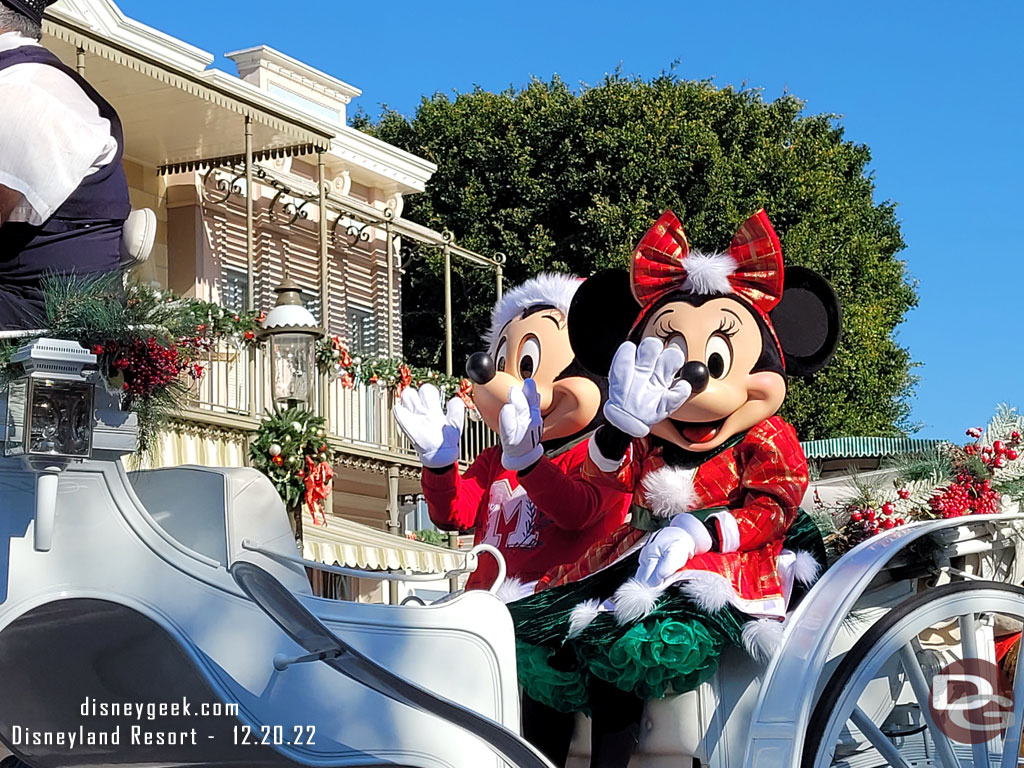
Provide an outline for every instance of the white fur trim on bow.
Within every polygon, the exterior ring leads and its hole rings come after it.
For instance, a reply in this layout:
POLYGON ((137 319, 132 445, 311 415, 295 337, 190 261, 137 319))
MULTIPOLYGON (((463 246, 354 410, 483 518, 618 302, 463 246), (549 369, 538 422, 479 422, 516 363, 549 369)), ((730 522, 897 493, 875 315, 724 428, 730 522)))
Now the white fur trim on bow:
POLYGON ((688 470, 666 466, 645 475, 642 482, 646 502, 654 516, 668 518, 693 509, 696 499, 696 494, 693 487, 694 470, 688 470))
POLYGON ((736 271, 737 265, 735 259, 730 255, 725 253, 707 254, 691 251, 687 258, 681 262, 687 273, 687 279, 682 288, 696 294, 733 294, 733 288, 728 278, 736 271))
POLYGON ((574 638, 581 634, 593 621, 600 614, 600 605, 598 599, 589 599, 575 606, 571 611, 567 636, 570 638, 574 638))
POLYGON ((567 317, 571 302, 582 281, 575 276, 555 273, 542 273, 506 293, 492 310, 490 328, 483 336, 490 352, 494 352, 502 330, 508 323, 519 316, 525 310, 538 305, 549 305, 554 307, 567 317))
POLYGON ((766 664, 778 651, 781 646, 786 624, 787 619, 781 621, 773 618, 763 618, 750 621, 745 623, 742 632, 742 640, 745 648, 750 656, 759 661, 766 664))
POLYGON ((615 609, 615 617, 619 624, 625 624, 645 617, 652 611, 665 588, 664 586, 654 586, 646 584, 634 578, 630 578, 618 588, 612 599, 615 609))

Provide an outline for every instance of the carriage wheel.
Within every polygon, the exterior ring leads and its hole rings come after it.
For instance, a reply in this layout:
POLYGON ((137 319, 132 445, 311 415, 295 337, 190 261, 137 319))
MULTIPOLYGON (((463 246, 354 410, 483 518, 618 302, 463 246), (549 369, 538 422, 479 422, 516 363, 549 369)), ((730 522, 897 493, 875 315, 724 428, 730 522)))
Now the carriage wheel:
MULTIPOLYGON (((940 706, 934 717, 931 703, 942 701, 941 685, 932 687, 938 673, 949 664, 964 659, 995 659, 992 636, 978 630, 999 615, 1012 620, 1024 620, 1024 588, 992 582, 963 581, 930 588, 895 607, 868 630, 843 659, 827 683, 814 710, 806 736, 802 764, 804 768, 897 766, 934 765, 942 768, 991 767, 1010 768, 1019 764, 1024 696, 1024 671, 1019 670, 995 695, 1002 695, 982 708, 959 696, 976 691, 974 686, 957 689, 955 680, 946 691, 953 691, 953 703, 968 707, 969 711, 940 706), (877 688, 879 681, 893 683, 895 674, 898 707, 889 707, 888 717, 877 715, 877 688)), ((978 671, 971 667, 955 666, 946 673, 978 671)), ((983 664, 978 670, 993 670, 983 664)))

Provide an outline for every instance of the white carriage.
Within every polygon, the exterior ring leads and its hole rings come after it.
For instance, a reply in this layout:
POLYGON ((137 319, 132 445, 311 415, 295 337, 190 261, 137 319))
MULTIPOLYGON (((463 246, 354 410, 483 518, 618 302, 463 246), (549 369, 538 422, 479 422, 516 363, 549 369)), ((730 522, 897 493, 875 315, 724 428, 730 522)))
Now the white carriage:
MULTIPOLYGON (((0 738, 12 753, 3 768, 22 762, 32 768, 104 766, 407 766, 417 768, 541 767, 549 764, 518 737, 519 709, 512 624, 505 606, 489 592, 470 592, 434 605, 366 605, 316 598, 310 591, 306 569, 342 570, 299 559, 282 504, 268 480, 254 470, 187 467, 127 473, 119 459, 134 448, 131 421, 98 389, 89 459, 54 462, 28 456, 0 458, 0 738)), ((726 654, 714 679, 692 693, 649 705, 635 767, 792 768, 803 766, 1017 765, 1024 698, 1024 673, 1015 677, 1008 732, 971 747, 948 739, 930 715, 931 680, 946 663, 964 657, 994 660, 994 636, 1019 629, 1024 614, 1018 514, 1002 514, 909 525, 870 539, 834 564, 796 608, 787 625, 781 649, 765 668, 737 649, 726 654)), ((18 409, 2 401, 7 442, 22 438, 13 426, 18 409)), ((575 765, 587 764, 583 746, 570 757, 575 765)), ((360 572, 366 578, 408 578, 360 572)))

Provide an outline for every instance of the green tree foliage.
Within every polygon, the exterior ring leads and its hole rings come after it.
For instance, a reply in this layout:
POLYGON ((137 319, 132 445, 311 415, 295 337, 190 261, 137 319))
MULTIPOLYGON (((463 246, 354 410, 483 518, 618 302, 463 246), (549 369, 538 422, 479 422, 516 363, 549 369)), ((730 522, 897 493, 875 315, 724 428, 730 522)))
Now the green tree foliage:
MULTIPOLYGON (((477 89, 472 93, 423 99, 412 120, 386 109, 376 122, 358 115, 355 126, 438 164, 426 193, 409 197, 404 215, 430 227, 451 229, 460 244, 482 253, 507 253, 506 284, 516 284, 543 270, 568 271, 584 276, 607 266, 625 266, 636 242, 665 208, 677 212, 695 248, 726 249, 740 222, 763 205, 780 235, 787 264, 807 265, 827 275, 844 304, 843 344, 830 368, 810 382, 793 382, 783 413, 807 440, 839 435, 889 435, 906 431, 913 383, 909 353, 896 342, 895 330, 917 299, 902 262, 894 257, 904 246, 892 202, 875 203, 868 147, 847 141, 835 115, 803 115, 801 101, 788 95, 766 104, 758 91, 715 87, 712 83, 683 81, 669 74, 647 81, 614 75, 577 93, 557 78, 496 94, 477 89)), ((425 252, 404 276, 404 332, 407 357, 419 364, 437 366, 443 355, 442 270, 438 254, 425 252)), ((477 348, 495 297, 493 274, 457 264, 453 288, 456 311, 456 366, 477 348)))

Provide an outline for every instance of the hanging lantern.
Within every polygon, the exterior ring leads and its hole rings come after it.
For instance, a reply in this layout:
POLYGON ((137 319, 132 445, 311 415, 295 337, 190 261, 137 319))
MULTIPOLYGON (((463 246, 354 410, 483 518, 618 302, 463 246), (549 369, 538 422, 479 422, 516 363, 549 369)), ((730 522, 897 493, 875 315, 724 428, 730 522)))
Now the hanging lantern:
POLYGON ((310 408, 314 395, 316 378, 315 341, 324 335, 314 317, 302 304, 299 287, 287 277, 274 291, 279 295, 275 306, 267 315, 262 326, 262 334, 268 341, 268 349, 271 365, 271 377, 274 403, 285 407, 304 406, 310 408))

